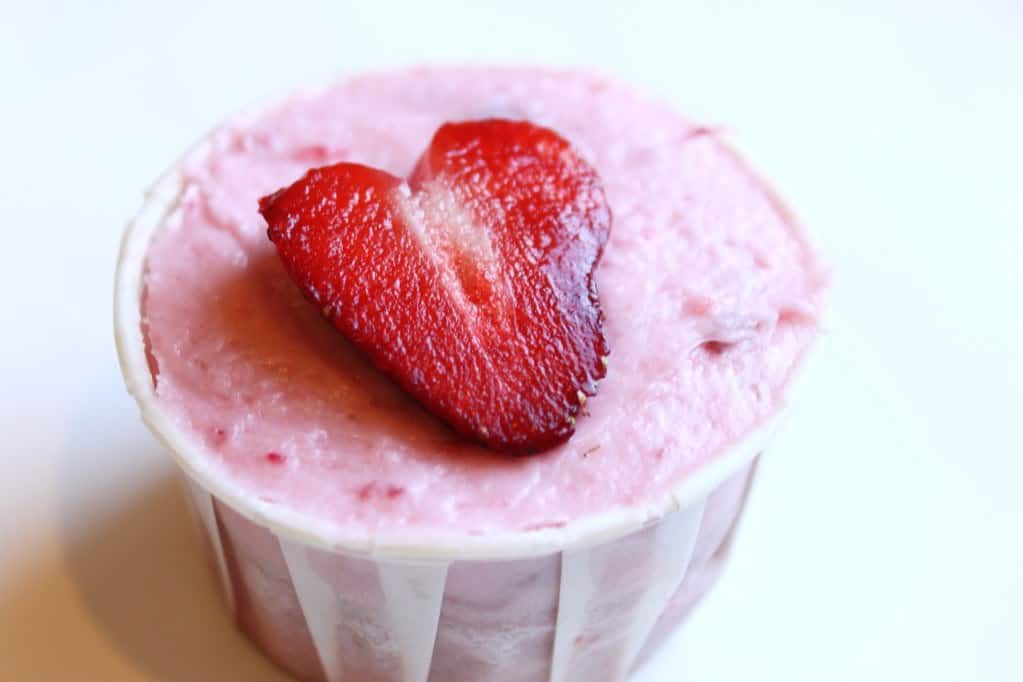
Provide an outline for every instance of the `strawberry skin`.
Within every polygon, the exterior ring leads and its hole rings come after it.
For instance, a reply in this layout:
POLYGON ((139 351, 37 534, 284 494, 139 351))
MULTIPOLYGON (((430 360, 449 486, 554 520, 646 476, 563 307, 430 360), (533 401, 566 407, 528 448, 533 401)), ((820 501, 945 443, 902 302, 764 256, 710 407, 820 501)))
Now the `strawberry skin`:
POLYGON ((442 125, 406 182, 385 172, 349 162, 311 170, 295 183, 260 200, 260 212, 289 275, 332 324, 415 399, 462 434, 502 452, 527 453, 547 449, 571 437, 579 410, 605 375, 608 351, 593 274, 609 235, 611 215, 598 174, 556 132, 525 122, 494 119, 442 125))

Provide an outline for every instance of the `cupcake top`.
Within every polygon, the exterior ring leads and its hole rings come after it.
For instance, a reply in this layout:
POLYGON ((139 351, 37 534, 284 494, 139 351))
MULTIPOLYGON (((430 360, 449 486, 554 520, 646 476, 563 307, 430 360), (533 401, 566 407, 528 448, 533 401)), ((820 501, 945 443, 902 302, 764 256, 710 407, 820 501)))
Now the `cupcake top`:
POLYGON ((604 513, 660 502, 682 482, 772 419, 782 407, 785 386, 815 334, 823 278, 813 253, 771 193, 714 134, 626 87, 590 75, 507 69, 435 69, 364 77, 292 99, 223 125, 179 165, 180 192, 149 244, 142 283, 141 328, 159 410, 185 438, 206 467, 245 498, 332 529, 337 538, 358 539, 419 533, 464 536, 548 529, 604 513), (290 279, 269 239, 257 199, 295 180, 310 168, 348 160, 406 176, 441 123, 492 117, 529 120, 564 135, 601 176, 614 223, 596 277, 611 354, 606 376, 567 443, 536 455, 517 457, 494 453, 459 437, 384 377, 329 324, 290 279))

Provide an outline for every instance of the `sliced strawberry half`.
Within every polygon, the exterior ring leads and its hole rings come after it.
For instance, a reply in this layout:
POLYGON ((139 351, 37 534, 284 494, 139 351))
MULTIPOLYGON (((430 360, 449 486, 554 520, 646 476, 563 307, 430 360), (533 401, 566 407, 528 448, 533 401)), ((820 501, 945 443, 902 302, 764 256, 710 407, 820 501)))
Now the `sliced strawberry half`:
POLYGON ((423 405, 461 433, 501 452, 534 452, 556 445, 573 434, 577 413, 605 374, 608 351, 593 274, 609 234, 611 216, 598 174, 555 132, 532 124, 495 119, 442 125, 407 182, 383 171, 348 162, 311 170, 294 184, 260 200, 260 210, 269 225, 268 233, 293 280, 345 336, 423 405))

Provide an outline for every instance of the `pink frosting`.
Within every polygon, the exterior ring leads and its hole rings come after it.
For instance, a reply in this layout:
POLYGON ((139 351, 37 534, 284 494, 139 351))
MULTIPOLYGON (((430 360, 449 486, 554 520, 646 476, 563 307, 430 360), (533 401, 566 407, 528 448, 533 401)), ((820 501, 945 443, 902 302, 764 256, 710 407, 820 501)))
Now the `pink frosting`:
POLYGON ((251 494, 335 524, 353 537, 400 529, 479 533, 547 527, 656 498, 780 410, 787 380, 813 338, 823 280, 814 256, 770 192, 715 135, 628 88, 588 75, 522 70, 442 69, 366 77, 296 98, 221 127, 183 163, 180 200, 149 247, 142 320, 161 407, 196 438, 206 455, 251 494), (608 373, 569 443, 540 455, 518 458, 497 455, 460 440, 369 366, 299 293, 282 268, 256 207, 258 197, 293 181, 308 168, 348 159, 406 175, 441 122, 494 116, 530 119, 565 135, 601 174, 615 220, 597 276, 612 353, 608 373))

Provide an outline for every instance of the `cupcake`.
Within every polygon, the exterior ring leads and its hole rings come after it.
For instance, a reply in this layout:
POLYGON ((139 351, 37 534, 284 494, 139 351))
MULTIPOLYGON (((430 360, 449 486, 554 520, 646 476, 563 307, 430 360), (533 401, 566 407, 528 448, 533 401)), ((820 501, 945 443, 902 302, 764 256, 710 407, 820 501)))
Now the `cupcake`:
POLYGON ((717 135, 630 88, 592 75, 525 69, 451 68, 371 75, 303 94, 233 119, 215 130, 158 182, 124 239, 117 276, 116 334, 124 376, 147 424, 179 463, 209 554, 239 628, 277 664, 302 680, 381 682, 592 682, 623 680, 708 591, 723 565, 759 456, 784 410, 790 380, 816 335, 823 280, 817 259, 784 207, 717 135))

